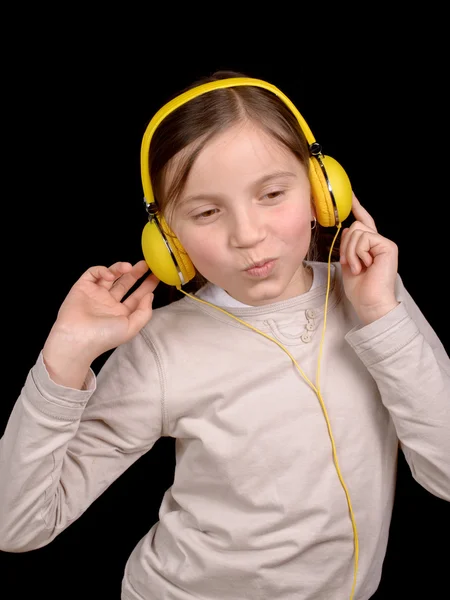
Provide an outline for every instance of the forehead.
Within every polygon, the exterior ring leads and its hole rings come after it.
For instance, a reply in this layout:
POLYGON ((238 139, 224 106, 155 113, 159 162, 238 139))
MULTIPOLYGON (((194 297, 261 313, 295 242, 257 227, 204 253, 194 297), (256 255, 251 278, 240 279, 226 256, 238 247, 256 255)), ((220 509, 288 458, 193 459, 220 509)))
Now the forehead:
POLYGON ((199 154, 192 168, 192 172, 200 172, 205 169, 226 170, 230 167, 239 171, 247 164, 255 168, 263 168, 275 162, 296 161, 295 157, 290 151, 271 135, 255 124, 250 122, 235 125, 208 141, 199 154))
MULTIPOLYGON (((182 194, 191 193, 195 187, 208 188, 229 187, 235 184, 251 182, 252 179, 257 179, 269 171, 284 170, 299 170, 303 168, 300 162, 294 154, 280 142, 253 122, 245 122, 234 125, 206 142, 193 163, 182 194)), ((196 147, 198 141, 175 156, 167 172, 166 180, 169 185, 177 170, 196 147)))

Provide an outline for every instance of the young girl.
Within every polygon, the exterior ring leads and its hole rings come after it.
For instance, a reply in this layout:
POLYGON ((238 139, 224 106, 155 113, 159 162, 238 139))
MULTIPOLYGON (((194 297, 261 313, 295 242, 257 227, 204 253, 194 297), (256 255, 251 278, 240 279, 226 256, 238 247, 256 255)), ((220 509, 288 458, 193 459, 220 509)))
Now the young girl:
POLYGON ((17 400, 0 443, 0 549, 20 553, 47 545, 87 509, 117 478, 164 435, 176 439, 176 469, 173 485, 165 492, 158 521, 136 546, 125 567, 121 599, 286 600, 368 600, 379 586, 395 491, 397 452, 400 444, 415 479, 432 494, 450 501, 450 362, 444 348, 397 275, 397 245, 377 232, 374 221, 352 193, 343 170, 321 152, 305 122, 288 99, 268 83, 240 79, 233 73, 219 73, 208 80, 224 85, 201 93, 197 82, 186 95, 172 100, 151 122, 143 140, 142 175, 149 222, 143 230, 144 261, 90 267, 71 288, 17 400), (311 261, 312 235, 321 227, 336 227, 336 236, 351 209, 356 220, 341 232, 340 261, 311 261), (187 295, 152 312, 153 292, 162 279, 187 295), (91 368, 93 360, 113 349, 97 378, 91 368))

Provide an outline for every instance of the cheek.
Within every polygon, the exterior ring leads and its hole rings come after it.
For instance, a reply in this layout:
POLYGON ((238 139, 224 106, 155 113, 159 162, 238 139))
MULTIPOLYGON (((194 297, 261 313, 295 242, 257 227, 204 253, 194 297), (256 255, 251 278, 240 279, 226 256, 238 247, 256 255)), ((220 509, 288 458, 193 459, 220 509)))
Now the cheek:
POLYGON ((306 240, 308 244, 311 237, 311 221, 312 217, 309 211, 303 209, 301 210, 295 207, 291 207, 289 210, 285 210, 276 215, 273 221, 273 224, 276 228, 278 236, 287 243, 304 244, 306 240))
POLYGON ((203 270, 208 269, 208 266, 215 266, 219 258, 220 248, 213 238, 205 233, 198 235, 197 231, 195 235, 191 235, 185 232, 180 232, 179 238, 178 238, 186 252, 196 268, 201 272, 203 270))

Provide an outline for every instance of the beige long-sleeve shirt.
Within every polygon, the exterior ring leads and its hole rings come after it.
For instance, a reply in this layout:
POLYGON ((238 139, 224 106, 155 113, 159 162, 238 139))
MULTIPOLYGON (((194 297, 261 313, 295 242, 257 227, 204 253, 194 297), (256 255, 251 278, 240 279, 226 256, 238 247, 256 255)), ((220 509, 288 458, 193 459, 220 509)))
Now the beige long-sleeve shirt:
MULTIPOLYGON (((126 565, 122 588, 122 600, 326 600, 349 600, 353 575, 354 539, 347 501, 332 459, 331 444, 320 402, 285 352, 276 344, 213 308, 187 298, 154 311, 151 321, 136 337, 113 352, 97 377, 91 371, 83 391, 60 387, 49 378, 40 355, 29 373, 0 442, 0 549, 15 553, 45 546, 76 519, 125 470, 152 447, 160 435, 176 438, 176 469, 173 483, 163 498, 158 521, 136 546, 126 565)), ((343 291, 339 264, 334 266, 321 371, 321 389, 335 440, 341 472, 349 491, 358 530, 360 551, 355 600, 368 600, 378 586, 385 554, 395 490, 397 452, 399 441, 416 480, 430 492, 450 502, 450 360, 436 335, 398 278, 397 289, 398 307, 374 323, 362 327, 343 291)), ((304 295, 265 307, 232 307, 227 310, 281 342, 291 353, 314 383, 324 313, 325 285, 317 285, 304 295)), ((327 265, 314 264, 315 277, 321 274, 327 265)))

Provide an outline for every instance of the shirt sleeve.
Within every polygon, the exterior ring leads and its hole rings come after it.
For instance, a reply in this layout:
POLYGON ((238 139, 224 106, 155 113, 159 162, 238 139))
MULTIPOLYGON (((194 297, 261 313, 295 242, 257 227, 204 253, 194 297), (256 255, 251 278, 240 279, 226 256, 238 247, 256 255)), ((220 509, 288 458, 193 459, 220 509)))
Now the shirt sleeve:
POLYGON ((398 277, 397 292, 398 306, 382 318, 366 326, 355 328, 347 334, 346 339, 375 379, 383 402, 391 416, 406 460, 416 481, 431 493, 450 502, 450 360, 442 343, 398 277))
POLYGON ((97 378, 90 372, 82 390, 66 388, 53 382, 47 373, 41 354, 30 371, 13 409, 0 442, 0 550, 11 552, 23 552, 41 547, 49 543, 72 522, 77 519, 100 494, 142 455, 150 449, 162 434, 162 390, 158 370, 158 362, 143 336, 139 333, 134 339, 115 350, 106 361, 97 378))

